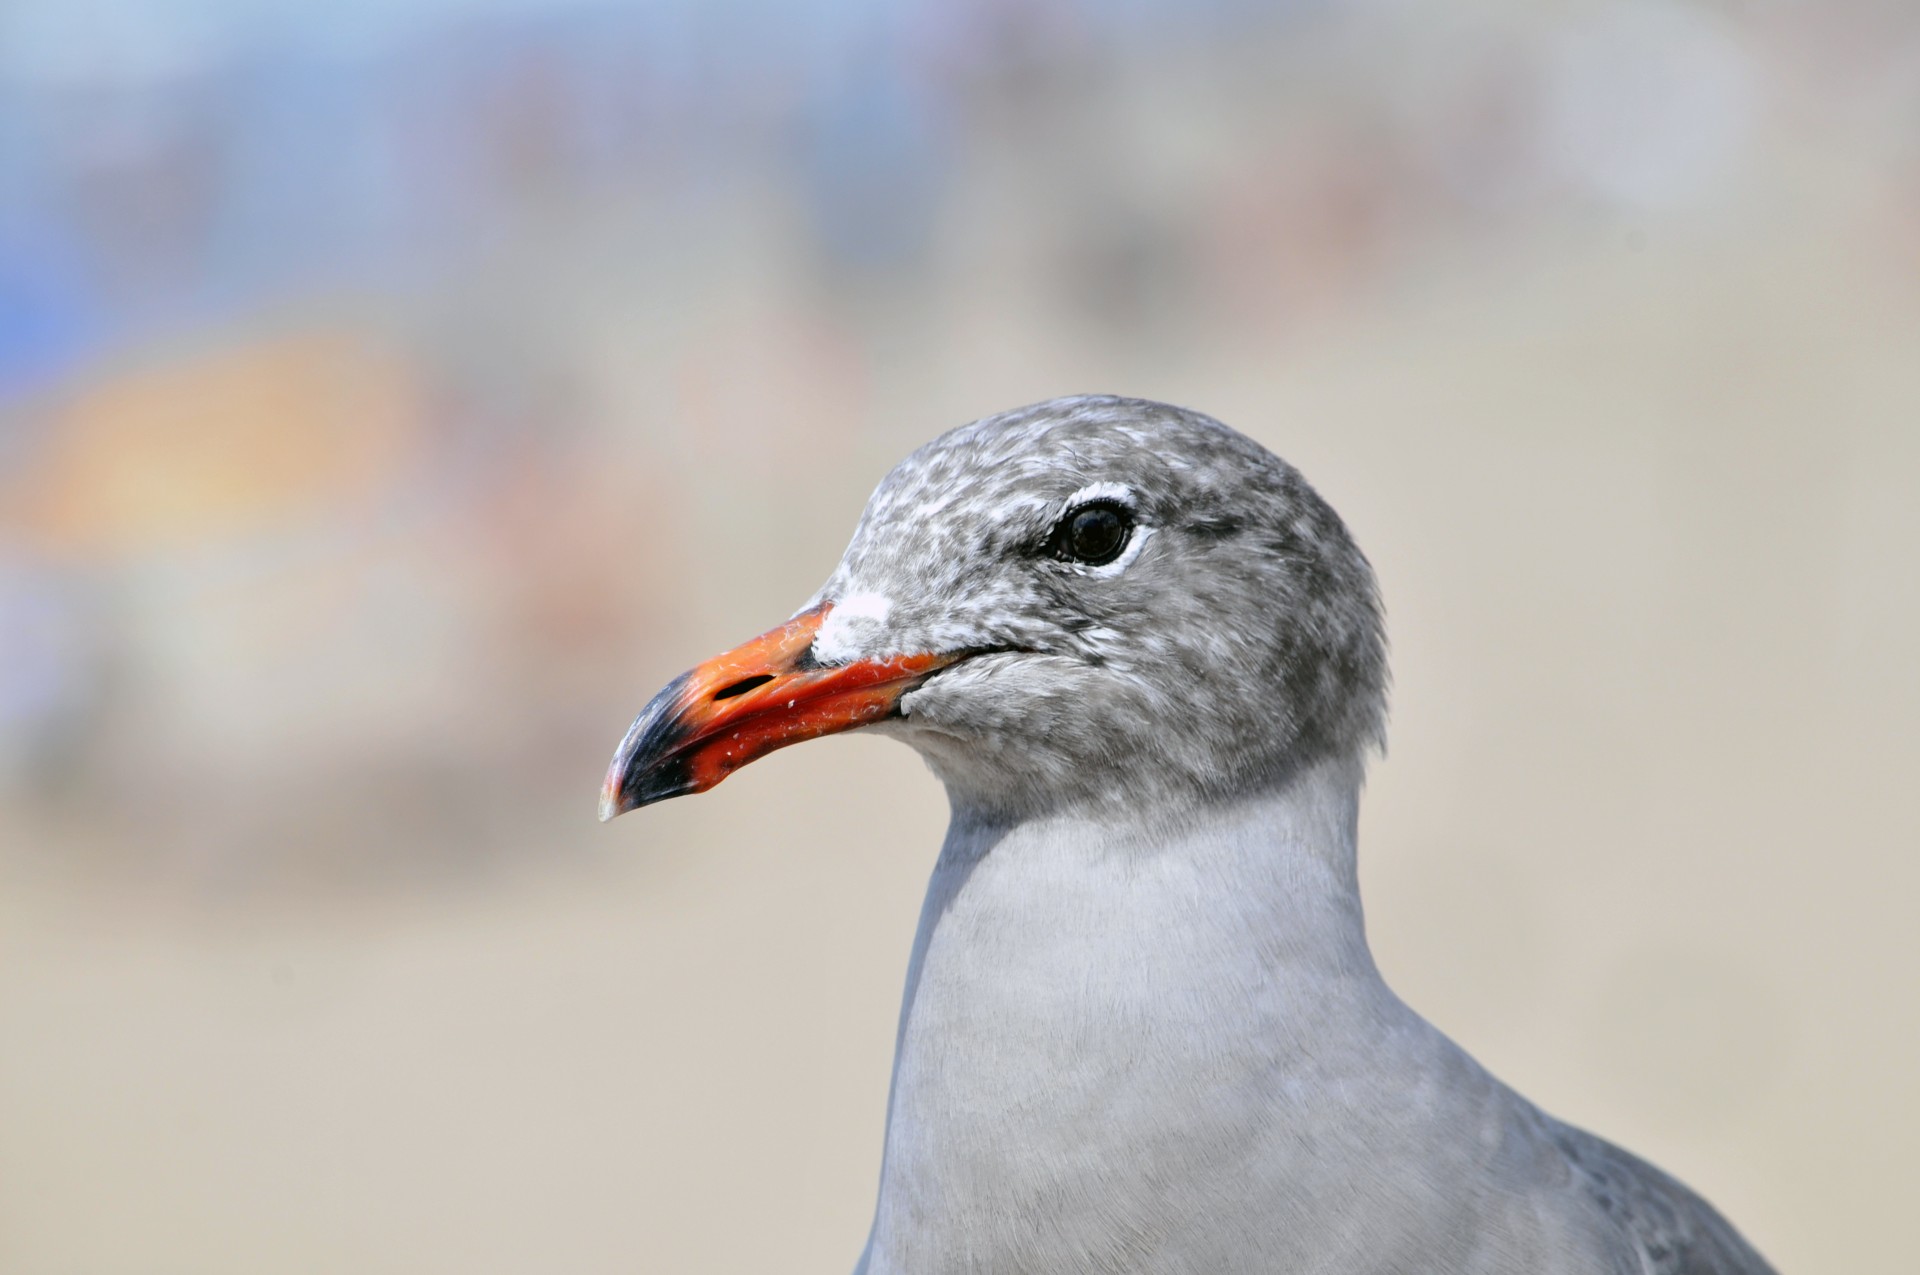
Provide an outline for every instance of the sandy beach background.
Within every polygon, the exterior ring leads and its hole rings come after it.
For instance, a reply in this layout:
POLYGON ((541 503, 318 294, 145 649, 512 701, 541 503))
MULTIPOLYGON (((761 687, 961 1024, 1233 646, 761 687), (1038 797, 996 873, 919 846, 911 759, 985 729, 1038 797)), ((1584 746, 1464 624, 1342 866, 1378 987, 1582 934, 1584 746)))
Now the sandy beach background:
POLYGON ((709 794, 596 825, 599 776, 632 714, 671 675, 783 619, 832 568, 869 489, 905 451, 955 423, 1061 392, 1139 393, 1208 410, 1296 461, 1345 516, 1381 574, 1395 654, 1392 748, 1371 779, 1361 837, 1370 934, 1399 991, 1525 1093, 1665 1165, 1714 1199, 1785 1271, 1906 1275, 1920 1136, 1920 812, 1920 12, 1892 2, 1467 5, 983 5, 460 3, 285 7, 170 0, 81 12, 56 0, 14 0, 0 16, 0 1271, 8 1275, 848 1271, 869 1221, 899 987, 944 800, 907 749, 857 736, 778 753, 709 794))

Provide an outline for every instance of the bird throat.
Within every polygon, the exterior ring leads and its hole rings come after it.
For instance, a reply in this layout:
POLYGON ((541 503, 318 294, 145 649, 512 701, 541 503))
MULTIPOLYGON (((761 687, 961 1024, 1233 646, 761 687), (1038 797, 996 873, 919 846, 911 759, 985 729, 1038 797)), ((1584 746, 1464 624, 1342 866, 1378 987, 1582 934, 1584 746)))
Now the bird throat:
POLYGON ((900 1023, 879 1205, 865 1270, 1039 1269, 1063 1255, 1039 1247, 1062 1226, 1099 1225, 1106 1207, 1055 1218, 1062 1201, 1085 1196, 1151 1209, 1174 1173, 1185 1190, 1247 1191, 1233 1176, 1263 1134, 1248 1113, 1291 1089, 1303 1100, 1345 1064, 1323 1054, 1333 1020, 1350 1019, 1362 1034, 1391 1001, 1366 946, 1354 866, 1359 763, 1324 763, 1302 772, 1278 790, 1200 810, 1156 827, 1075 816, 1001 825, 956 811, 920 917, 900 1023), (962 1244, 986 1265, 966 1268, 945 1245, 962 1244), (980 1255, 982 1237, 1000 1235, 1011 1248, 980 1255))

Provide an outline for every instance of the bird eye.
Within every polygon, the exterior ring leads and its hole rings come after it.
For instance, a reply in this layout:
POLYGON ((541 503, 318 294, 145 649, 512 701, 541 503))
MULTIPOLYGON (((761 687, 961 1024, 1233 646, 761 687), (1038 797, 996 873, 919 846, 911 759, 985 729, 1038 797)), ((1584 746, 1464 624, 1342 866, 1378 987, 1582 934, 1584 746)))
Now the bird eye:
POLYGON ((1122 506, 1109 502, 1096 502, 1080 506, 1068 512, 1056 529, 1054 548, 1059 557, 1089 565, 1103 565, 1114 560, 1126 546, 1133 524, 1130 512, 1122 506))

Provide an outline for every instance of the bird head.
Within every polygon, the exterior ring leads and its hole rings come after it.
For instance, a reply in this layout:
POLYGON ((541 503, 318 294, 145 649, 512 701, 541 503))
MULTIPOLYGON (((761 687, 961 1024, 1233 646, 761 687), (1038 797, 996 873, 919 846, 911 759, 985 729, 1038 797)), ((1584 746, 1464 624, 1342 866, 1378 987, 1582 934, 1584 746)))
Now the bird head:
POLYGON ((735 769, 783 745, 859 727, 895 735, 918 749, 960 806, 1011 815, 1086 804, 1182 803, 1257 789, 1326 756, 1360 757, 1382 737, 1387 670, 1374 575, 1337 515, 1289 464, 1210 417, 1164 404, 1114 397, 1073 397, 1022 408, 953 430, 904 459, 873 492, 840 565, 805 607, 780 627, 675 679, 642 711, 616 752, 602 796, 601 817, 713 786, 735 769))

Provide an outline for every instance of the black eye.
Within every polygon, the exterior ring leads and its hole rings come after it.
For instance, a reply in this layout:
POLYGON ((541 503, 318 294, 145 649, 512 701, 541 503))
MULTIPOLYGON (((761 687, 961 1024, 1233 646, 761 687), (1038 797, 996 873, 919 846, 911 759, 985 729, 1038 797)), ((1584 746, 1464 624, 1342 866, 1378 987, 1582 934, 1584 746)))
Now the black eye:
POLYGON ((1096 502, 1077 507, 1066 515, 1056 530, 1053 547, 1058 556, 1089 565, 1103 565, 1114 560, 1126 546, 1133 524, 1130 512, 1122 506, 1108 502, 1096 502))

